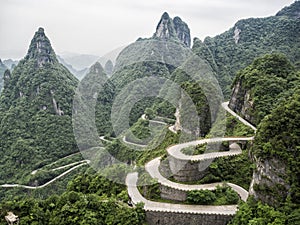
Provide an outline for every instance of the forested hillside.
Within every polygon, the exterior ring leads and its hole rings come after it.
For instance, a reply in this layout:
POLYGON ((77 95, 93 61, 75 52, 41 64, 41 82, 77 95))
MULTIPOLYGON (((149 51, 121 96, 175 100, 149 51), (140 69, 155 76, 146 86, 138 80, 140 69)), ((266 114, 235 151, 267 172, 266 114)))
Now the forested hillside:
POLYGON ((12 73, 7 71, 4 78, 4 88, 1 94, 0 101, 0 115, 1 119, 0 128, 0 134, 1 136, 0 145, 1 183, 24 182, 24 177, 32 171, 42 166, 62 157, 78 151, 73 133, 71 119, 74 90, 77 84, 77 80, 65 67, 58 63, 56 57, 49 40, 46 36, 43 29, 39 28, 32 40, 27 54, 14 69, 12 73))
POLYGON ((258 125, 263 118, 270 113, 274 106, 294 93, 295 88, 299 87, 300 83, 300 75, 292 64, 285 55, 279 54, 269 54, 262 57, 255 59, 251 65, 240 71, 238 73, 233 83, 233 92, 231 97, 229 106, 241 115, 246 119, 253 124, 258 125))
POLYGON ((2 90, 3 82, 4 73, 7 68, 3 63, 0 58, 0 92, 2 90))
POLYGON ((252 224, 285 224, 294 225, 299 224, 300 218, 300 213, 299 208, 300 204, 299 199, 300 192, 299 167, 299 155, 300 145, 299 141, 300 103, 300 92, 298 88, 294 94, 274 107, 271 113, 264 118, 260 124, 255 139, 254 144, 251 150, 256 166, 254 173, 251 187, 251 191, 255 199, 251 198, 245 203, 241 204, 239 211, 231 224, 241 225, 252 224))
POLYGON ((215 72, 226 97, 229 97, 231 90, 231 84, 235 77, 236 72, 250 64, 254 59, 268 53, 276 52, 285 54, 292 63, 299 64, 300 58, 299 47, 300 49, 300 22, 299 18, 300 6, 300 2, 298 0, 290 6, 281 11, 275 16, 264 18, 254 18, 244 19, 237 22, 234 27, 223 33, 214 37, 207 37, 203 42, 198 39, 194 39, 193 50, 196 54, 206 59, 209 63, 215 72))

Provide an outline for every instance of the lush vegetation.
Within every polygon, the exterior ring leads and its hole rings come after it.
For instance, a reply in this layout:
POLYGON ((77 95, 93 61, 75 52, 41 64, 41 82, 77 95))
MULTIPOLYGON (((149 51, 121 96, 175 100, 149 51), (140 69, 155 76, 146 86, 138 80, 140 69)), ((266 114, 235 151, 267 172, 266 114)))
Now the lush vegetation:
POLYGON ((21 218, 20 220, 21 224, 78 224, 82 225, 99 224, 135 224, 137 225, 144 224, 144 220, 145 216, 142 208, 143 206, 139 204, 134 208, 129 207, 127 204, 128 198, 126 188, 124 185, 120 185, 114 182, 110 181, 91 171, 79 175, 69 183, 67 191, 60 196, 55 195, 43 200, 36 199, 29 197, 21 199, 16 199, 0 203, 0 224, 7 224, 4 221, 4 217, 8 211, 12 211, 21 218))
POLYGON ((251 137, 255 135, 254 130, 240 122, 237 118, 227 113, 226 116, 226 131, 225 136, 229 136, 227 137, 234 136, 241 136, 239 137, 247 136, 251 137))
POLYGON ((293 93, 294 89, 300 85, 300 76, 299 72, 297 73, 294 67, 288 59, 283 54, 269 54, 262 57, 255 59, 252 64, 239 72, 233 84, 233 86, 237 89, 237 93, 231 97, 238 99, 230 104, 235 104, 234 111, 241 112, 245 102, 250 105, 242 115, 254 124, 258 125, 261 120, 267 115, 268 115, 277 103, 289 96, 293 93))
POLYGON ((208 143, 202 144, 200 144, 194 147, 195 146, 191 146, 184 148, 180 151, 183 151, 181 152, 187 155, 198 155, 210 152, 219 151, 229 151, 229 143, 227 142, 222 142, 221 144, 219 143, 214 143, 206 144, 208 143))
POLYGON ((234 27, 223 33, 213 38, 208 37, 202 42, 198 39, 194 39, 193 52, 207 60, 215 72, 219 82, 226 97, 229 97, 231 91, 230 87, 237 72, 248 65, 256 58, 271 52, 279 52, 285 54, 294 63, 300 62, 300 55, 298 50, 300 47, 300 21, 290 14, 296 15, 299 10, 299 2, 296 2, 277 15, 265 18, 256 18, 244 19, 237 22, 234 27), (237 39, 234 38, 236 32, 238 32, 237 39))
POLYGON ((189 191, 187 194, 187 202, 194 204, 207 205, 230 205, 237 204, 239 201, 239 197, 237 193, 231 189, 228 185, 225 184, 217 186, 215 190, 201 190, 189 191))
POLYGON ((205 153, 205 152, 207 148, 207 144, 200 144, 194 147, 192 146, 184 148, 181 151, 182 153, 188 155, 197 155, 205 153))
POLYGON ((262 224, 287 225, 285 224, 292 225, 298 225, 300 220, 300 215, 299 206, 292 204, 288 202, 279 209, 273 207, 266 204, 264 204, 259 201, 254 200, 251 196, 246 203, 240 201, 239 210, 233 219, 230 223, 230 225, 240 225, 259 224, 264 225, 262 224))
MULTIPOLYGON (((77 144, 84 149, 96 146, 99 142, 98 135, 112 137, 126 134, 125 130, 115 131, 112 123, 123 118, 111 119, 112 109, 129 118, 130 131, 136 138, 146 140, 153 137, 144 151, 137 151, 117 139, 102 144, 113 157, 126 164, 142 166, 151 159, 160 156, 165 160, 167 146, 191 139, 181 137, 181 132, 174 134, 165 127, 151 127, 151 122, 139 118, 145 113, 150 120, 158 116, 173 119, 166 122, 173 123, 176 107, 181 115, 181 122, 185 131, 191 128, 184 123, 192 117, 192 111, 182 93, 188 94, 200 118, 198 127, 192 129, 199 137, 209 134, 214 113, 209 102, 214 97, 219 106, 220 100, 209 91, 213 85, 207 77, 202 77, 203 81, 200 85, 192 80, 185 69, 189 68, 189 72, 199 69, 191 62, 183 63, 187 58, 189 49, 176 42, 172 42, 173 48, 158 40, 153 44, 152 39, 140 40, 124 49, 118 58, 114 69, 111 62, 107 63, 105 69, 108 74, 115 72, 109 80, 99 62, 95 64, 81 83, 79 90, 84 90, 77 101, 84 101, 84 106, 92 107, 79 125, 88 129, 92 123, 90 115, 95 115, 96 137, 86 137, 81 142, 76 144, 73 132, 71 119, 73 98, 78 81, 58 61, 47 37, 45 37, 43 29, 39 29, 31 43, 27 55, 11 72, 7 70, 4 77, 4 88, 0 98, 0 177, 2 183, 22 183, 32 185, 38 185, 48 181, 70 167, 53 170, 58 167, 83 160, 81 155, 71 155, 78 152, 77 144), (168 87, 166 80, 176 83, 182 92, 177 92, 174 86, 168 87), (166 101, 165 96, 171 97, 173 102, 166 101), (118 97, 121 104, 113 105, 118 97), (126 106, 132 107, 128 112, 126 106), (183 51, 176 50, 183 47, 183 51)), ((299 224, 300 218, 299 145, 300 104, 299 77, 300 20, 295 18, 299 10, 299 0, 290 7, 285 8, 273 17, 242 20, 236 23, 232 29, 214 38, 206 38, 203 43, 198 39, 194 40, 193 52, 205 59, 210 66, 202 65, 201 75, 215 73, 227 98, 230 93, 230 86, 237 72, 233 85, 241 84, 241 91, 238 99, 243 105, 245 93, 249 91, 250 100, 253 108, 248 111, 250 121, 259 126, 254 143, 245 145, 242 154, 232 157, 217 158, 208 168, 207 175, 196 183, 231 182, 248 189, 253 175, 260 172, 249 158, 256 159, 255 164, 271 162, 271 170, 279 171, 278 176, 285 185, 280 184, 263 174, 260 183, 256 183, 253 188, 257 200, 251 198, 245 203, 240 203, 238 212, 230 224, 299 224)), ((141 204, 132 209, 127 203, 129 199, 124 181, 126 174, 132 170, 122 164, 101 170, 101 175, 84 167, 78 168, 79 175, 70 174, 41 190, 0 189, 0 224, 5 224, 4 215, 11 210, 21 218, 21 224, 145 224, 145 214, 141 204), (67 190, 63 191, 67 184, 67 190)), ((240 197, 227 186, 222 186, 213 191, 189 191, 186 203, 220 205, 237 203, 240 197)), ((139 167, 139 181, 141 194, 150 199, 160 200, 159 184, 139 167)), ((227 120, 219 122, 227 128, 225 136, 252 136, 255 132, 243 125, 234 117, 227 115, 227 120)), ((205 145, 190 149, 183 149, 185 154, 200 154, 207 150, 205 145)), ((95 163, 102 164, 102 158, 96 158, 95 163)), ((0 79, 3 72, 2 64, 0 60, 0 79)), ((228 149, 228 145, 224 144, 223 150, 228 149)))
POLYGON ((293 95, 281 101, 281 103, 274 107, 270 114, 265 117, 259 125, 254 143, 251 149, 251 154, 255 155, 255 164, 270 164, 270 170, 268 174, 261 174, 261 171, 255 169, 256 176, 261 175, 262 177, 253 187, 257 201, 251 198, 245 203, 241 203, 240 209, 231 224, 299 224, 300 218, 299 205, 300 187, 299 178, 299 152, 300 148, 299 137, 299 131, 298 127, 300 118, 300 92, 299 89, 294 91, 293 95), (269 176, 277 177, 277 179, 270 179, 269 176))
MULTIPOLYGON (((218 158, 213 161, 208 168, 207 174, 203 178, 198 181, 188 182, 183 183, 190 184, 203 184, 219 182, 228 182, 232 183, 237 184, 247 190, 248 190, 252 179, 253 173, 254 165, 249 158, 249 154, 247 150, 243 150, 242 154, 236 156, 224 157, 218 158)), ((170 177, 166 173, 165 176, 170 177)), ((171 176, 170 178, 172 181, 173 179, 171 176)), ((177 182, 176 180, 173 181, 177 182)))
POLYGON ((272 113, 263 120, 259 127, 252 150, 255 155, 259 160, 263 161, 275 159, 279 160, 284 166, 284 183, 288 184, 288 193, 286 189, 281 190, 280 186, 274 187, 270 186, 267 188, 272 188, 274 192, 268 194, 274 197, 277 203, 284 197, 283 200, 287 197, 287 193, 291 197, 291 201, 294 203, 300 204, 299 198, 300 194, 299 167, 300 153, 299 130, 298 128, 300 120, 300 90, 298 89, 289 99, 282 103, 272 111, 272 113))
POLYGON ((4 88, 1 94, 0 101, 0 134, 1 138, 0 143, 0 155, 1 181, 7 183, 20 183, 24 182, 24 176, 30 174, 32 170, 37 169, 56 160, 72 153, 78 151, 73 133, 71 117, 72 113, 72 103, 74 91, 77 84, 77 80, 67 69, 57 62, 49 41, 45 36, 41 28, 35 35, 29 48, 27 56, 16 66, 12 72, 7 71, 4 81, 4 88), (39 52, 36 41, 40 41, 45 49, 39 52))
POLYGON ((1 92, 3 84, 3 80, 4 74, 7 68, 3 63, 0 58, 0 92, 1 92))
POLYGON ((164 156, 166 153, 166 148, 171 145, 178 143, 179 143, 180 136, 180 132, 179 134, 175 134, 167 129, 164 138, 162 142, 161 139, 158 138, 156 141, 160 144, 156 145, 158 144, 154 142, 153 145, 149 145, 148 148, 143 151, 142 154, 139 155, 137 159, 137 163, 140 165, 143 165, 150 160, 160 156, 164 156))

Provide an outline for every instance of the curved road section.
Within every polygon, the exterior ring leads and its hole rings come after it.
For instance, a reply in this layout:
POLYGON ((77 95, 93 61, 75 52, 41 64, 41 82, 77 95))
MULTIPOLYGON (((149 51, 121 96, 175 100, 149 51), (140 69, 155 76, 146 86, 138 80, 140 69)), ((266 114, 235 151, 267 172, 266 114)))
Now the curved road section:
MULTIPOLYGON (((144 148, 148 146, 149 145, 138 144, 133 142, 127 141, 126 136, 123 136, 122 140, 125 144, 132 145, 138 147, 144 148)), ((149 120, 150 123, 154 123, 163 125, 167 125, 167 123, 161 121, 155 120, 149 120)), ((144 120, 147 120, 146 115, 144 114, 140 117, 144 120)), ((100 138, 101 140, 101 137, 100 138)))
POLYGON ((245 125, 248 126, 256 132, 257 130, 257 128, 247 121, 241 117, 239 115, 229 108, 229 102, 224 102, 223 104, 222 102, 222 107, 233 116, 235 117, 241 122, 245 125))
POLYGON ((192 146, 196 146, 200 144, 210 143, 214 143, 226 141, 246 141, 253 140, 253 137, 230 137, 226 138, 217 138, 205 139, 194 141, 184 143, 172 146, 167 148, 167 151, 169 155, 177 159, 189 161, 200 161, 208 159, 212 159, 221 157, 238 155, 242 153, 242 151, 238 146, 237 144, 231 147, 229 151, 223 152, 213 152, 204 154, 196 155, 186 155, 182 153, 182 149, 192 146))
MULTIPOLYGON (((6 184, 0 185, 0 187, 5 188, 14 188, 19 187, 17 188, 34 189, 38 189, 43 188, 47 186, 64 176, 76 169, 80 167, 89 163, 91 162, 88 160, 84 160, 76 163, 81 163, 77 165, 62 173, 53 179, 42 185, 38 186, 30 186, 18 184, 6 184)), ((56 170, 64 168, 63 167, 59 167, 59 168, 54 169, 51 171, 56 170)), ((65 166, 64 167, 65 167, 68 166, 72 165, 70 164, 65 166)))
POLYGON ((144 198, 140 193, 137 187, 138 174, 137 172, 131 173, 127 175, 126 180, 126 184, 128 187, 128 193, 134 205, 140 202, 144 203, 144 209, 147 211, 155 211, 166 212, 181 213, 204 214, 209 214, 230 215, 234 215, 237 210, 237 205, 215 206, 194 205, 178 204, 174 204, 158 202, 150 201, 144 198))
MULTIPOLYGON (((183 191, 204 190, 214 190, 219 184, 220 186, 224 183, 221 182, 208 184, 198 185, 190 185, 179 183, 173 182, 162 176, 159 170, 160 161, 160 157, 157 158, 147 163, 145 166, 146 171, 149 173, 152 178, 157 179, 157 182, 164 186, 183 191)), ((248 197, 248 191, 247 191, 243 188, 237 185, 231 183, 227 183, 233 190, 237 192, 243 201, 246 201, 248 197)))
MULTIPOLYGON (((133 203, 136 204, 140 202, 144 203, 144 210, 149 211, 173 212, 180 213, 209 214, 230 215, 234 215, 237 210, 237 205, 214 206, 200 205, 196 205, 174 204, 149 201, 142 196, 137 187, 138 172, 127 174, 126 180, 126 184, 128 188, 128 193, 133 203)), ((191 146, 195 146, 201 144, 226 141, 231 141, 235 142, 242 141, 250 141, 254 139, 254 137, 227 137, 225 138, 213 138, 193 141, 172 146, 166 149, 169 155, 177 159, 191 161, 198 161, 217 158, 219 157, 232 156, 237 155, 242 153, 242 151, 238 144, 234 143, 230 145, 230 150, 226 152, 212 152, 199 155, 186 155, 182 153, 181 149, 191 146)), ((222 183, 216 183, 200 185, 187 185, 173 182, 162 176, 159 170, 160 161, 160 157, 147 163, 145 166, 146 171, 162 185, 179 190, 186 191, 207 189, 208 190, 212 190, 216 188, 216 186, 222 183)), ((256 132, 256 127, 255 127, 247 121, 242 118, 228 107, 229 102, 225 102, 221 104, 225 110, 235 117, 244 124, 252 129, 256 132)), ((228 183, 231 188, 237 192, 243 201, 246 201, 248 197, 248 191, 237 185, 236 184, 228 183)))

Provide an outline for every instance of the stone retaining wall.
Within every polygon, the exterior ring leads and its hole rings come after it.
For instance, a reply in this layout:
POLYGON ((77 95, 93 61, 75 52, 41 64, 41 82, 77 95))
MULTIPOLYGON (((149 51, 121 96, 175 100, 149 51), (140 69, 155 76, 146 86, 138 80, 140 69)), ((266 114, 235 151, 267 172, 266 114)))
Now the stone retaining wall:
POLYGON ((187 192, 185 191, 179 190, 172 188, 161 185, 160 186, 160 190, 161 194, 160 194, 162 199, 165 199, 177 201, 181 201, 181 202, 186 200, 187 196, 187 192))
POLYGON ((180 213, 176 213, 160 212, 147 211, 146 214, 146 220, 149 225, 226 225, 233 217, 233 215, 225 215, 205 214, 190 214, 186 213, 184 214, 180 213))
POLYGON ((173 175, 174 179, 180 182, 195 181, 199 180, 204 177, 207 173, 209 165, 210 165, 213 160, 214 159, 203 160, 198 162, 194 162, 183 160, 177 159, 170 156, 168 156, 168 157, 170 164, 170 169, 173 175))

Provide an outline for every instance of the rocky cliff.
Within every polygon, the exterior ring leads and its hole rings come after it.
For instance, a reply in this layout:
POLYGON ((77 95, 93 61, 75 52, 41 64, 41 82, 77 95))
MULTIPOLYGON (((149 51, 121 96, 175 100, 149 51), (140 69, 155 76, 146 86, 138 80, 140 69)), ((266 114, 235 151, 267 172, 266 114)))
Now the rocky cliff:
POLYGON ((57 63, 58 61, 55 54, 53 49, 52 48, 49 40, 46 36, 43 28, 39 28, 37 32, 35 34, 31 42, 29 49, 25 58, 26 60, 35 59, 38 66, 40 67, 46 64, 47 63, 57 63))
POLYGON ((251 150, 254 160, 256 164, 250 189, 250 193, 263 202, 274 206, 278 206, 289 198, 291 202, 299 204, 300 188, 299 172, 300 160, 299 148, 300 144, 299 139, 299 131, 298 126, 300 122, 300 91, 298 88, 292 96, 277 106, 275 108, 269 115, 264 118, 260 125, 251 150))
POLYGON ((299 84, 299 76, 290 62, 284 55, 278 54, 270 54, 257 59, 249 66, 239 72, 234 82, 229 107, 254 125, 258 125, 265 116, 269 114, 279 100, 284 98, 290 94, 289 92, 299 84))
POLYGON ((178 17, 173 18, 175 19, 171 19, 168 13, 166 11, 162 16, 157 26, 156 31, 153 36, 154 38, 158 38, 166 40, 174 40, 182 42, 182 43, 188 47, 192 46, 191 45, 191 41, 190 30, 187 24, 178 17))
POLYGON ((300 84, 300 74, 283 54, 269 54, 257 59, 250 65, 239 72, 234 82, 233 89, 230 101, 229 107, 253 124, 255 124, 258 128, 251 151, 252 158, 256 165, 250 189, 250 194, 263 202, 273 206, 278 206, 285 201, 289 195, 295 202, 299 192, 295 186, 300 182, 297 179, 298 173, 295 164, 297 164, 299 153, 297 149, 299 145, 298 135, 294 133, 297 125, 299 105, 299 90, 297 91, 300 84))

